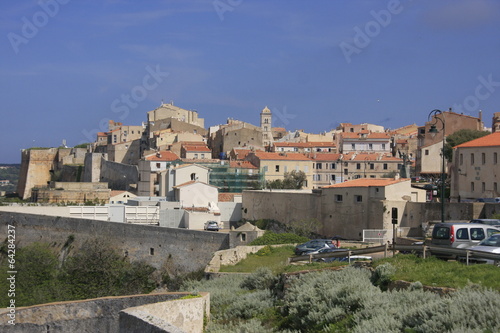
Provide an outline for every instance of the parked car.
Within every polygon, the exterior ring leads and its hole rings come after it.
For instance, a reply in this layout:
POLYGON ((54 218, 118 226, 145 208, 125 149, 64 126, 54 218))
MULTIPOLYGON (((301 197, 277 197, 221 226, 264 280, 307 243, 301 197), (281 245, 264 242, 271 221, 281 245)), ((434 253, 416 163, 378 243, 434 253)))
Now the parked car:
POLYGON ((306 253, 306 252, 318 250, 323 248, 326 246, 334 248, 336 246, 332 243, 332 239, 314 239, 299 245, 295 248, 295 254, 297 255, 301 255, 306 253))
POLYGON ((484 239, 496 233, 500 233, 500 228, 490 226, 485 224, 469 223, 437 223, 434 227, 432 235, 431 245, 435 245, 456 248, 467 248, 476 245, 484 239))
MULTIPOLYGON (((432 234, 431 245, 434 245, 453 248, 468 248, 479 244, 483 239, 487 238, 496 233, 500 233, 500 228, 490 226, 485 224, 469 223, 437 223, 434 227, 432 234)), ((438 253, 435 253, 436 256, 442 258, 457 258, 453 255, 446 255, 438 253)))
POLYGON ((207 221, 204 226, 204 230, 211 231, 218 231, 221 229, 216 221, 207 221))
MULTIPOLYGON (((336 261, 347 262, 349 261, 349 256, 344 256, 340 257, 336 257, 320 258, 315 258, 314 261, 319 262, 327 262, 325 263, 336 261)), ((319 254, 336 252, 343 251, 348 251, 348 249, 340 248, 332 248, 326 247, 319 250, 308 253, 306 254, 319 254)), ((372 260, 372 256, 354 255, 350 256, 350 260, 352 261, 367 260, 372 260)))
POLYGON ((475 223, 484 224, 492 226, 500 227, 500 220, 498 219, 474 219, 469 222, 471 223, 475 223))
MULTIPOLYGON (((475 251, 487 252, 489 253, 500 254, 500 232, 499 234, 495 234, 487 238, 482 241, 476 246, 469 248, 470 250, 475 251)), ((488 259, 475 258, 474 261, 476 262, 493 264, 500 267, 500 260, 496 260, 496 261, 488 259)))

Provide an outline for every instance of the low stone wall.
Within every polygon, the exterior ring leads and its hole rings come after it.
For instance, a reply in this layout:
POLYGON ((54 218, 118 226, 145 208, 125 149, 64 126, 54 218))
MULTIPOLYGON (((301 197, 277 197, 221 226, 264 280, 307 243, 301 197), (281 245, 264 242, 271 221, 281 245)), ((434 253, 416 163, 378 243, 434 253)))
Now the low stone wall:
POLYGON ((5 332, 65 332, 111 332, 203 332, 203 319, 205 315, 209 316, 209 293, 200 293, 201 297, 186 299, 179 299, 190 294, 188 293, 162 293, 158 294, 140 295, 101 298, 78 301, 52 303, 28 307, 16 308, 15 315, 15 325, 9 324, 9 309, 0 309, 0 331, 5 332), (152 323, 140 323, 140 315, 135 316, 134 311, 146 313, 151 321, 165 323, 179 330, 148 330, 152 323), (125 316, 121 317, 120 312, 125 309, 130 309, 125 316), (128 322, 138 330, 128 330, 128 322), (131 320, 130 315, 137 318, 131 320))
POLYGON ((200 293, 201 297, 190 298, 144 305, 126 309, 120 312, 120 332, 135 333, 164 332, 169 332, 173 333, 182 332, 191 332, 195 333, 204 331, 204 318, 209 318, 210 314, 210 299, 208 293, 200 293))
POLYGON ((219 272, 221 265, 233 265, 246 258, 248 254, 257 252, 265 246, 237 246, 237 247, 225 250, 222 250, 215 252, 213 257, 205 269, 205 273, 215 273, 219 272))

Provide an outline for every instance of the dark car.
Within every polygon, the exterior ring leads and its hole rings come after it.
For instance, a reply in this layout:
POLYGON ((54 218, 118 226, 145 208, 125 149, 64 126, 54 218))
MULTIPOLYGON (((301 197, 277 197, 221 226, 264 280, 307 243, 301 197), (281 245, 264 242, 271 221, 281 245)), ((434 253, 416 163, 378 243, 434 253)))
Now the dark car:
MULTIPOLYGON (((350 260, 358 261, 361 260, 372 260, 372 256, 366 256, 355 255, 351 256, 332 257, 322 258, 318 258, 314 259, 314 261, 319 262, 323 262, 327 263, 335 261, 348 262, 350 258, 350 260)), ((349 251, 349 249, 341 248, 330 248, 326 247, 315 252, 307 253, 308 254, 322 254, 336 252, 349 251)))
POLYGON ((211 231, 219 231, 220 228, 217 222, 215 221, 207 221, 204 226, 204 230, 211 231))
POLYGON ((295 248, 295 254, 297 255, 301 255, 311 251, 314 251, 327 247, 335 248, 335 245, 333 244, 331 239, 314 239, 299 245, 295 248))

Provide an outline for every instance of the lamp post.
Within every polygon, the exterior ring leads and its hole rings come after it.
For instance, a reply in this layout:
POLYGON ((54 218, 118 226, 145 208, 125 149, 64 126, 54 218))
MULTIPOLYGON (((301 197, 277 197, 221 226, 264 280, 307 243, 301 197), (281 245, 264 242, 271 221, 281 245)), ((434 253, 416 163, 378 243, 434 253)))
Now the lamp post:
POLYGON ((444 203, 445 195, 445 153, 444 155, 445 147, 445 124, 443 112, 441 110, 435 109, 430 112, 428 116, 428 121, 431 121, 432 117, 434 119, 428 132, 434 135, 439 132, 436 126, 438 120, 441 122, 442 126, 443 139, 442 142, 442 149, 441 153, 442 157, 441 188, 440 201, 441 199, 441 222, 445 223, 445 207, 444 203), (440 117, 437 116, 440 115, 440 117))

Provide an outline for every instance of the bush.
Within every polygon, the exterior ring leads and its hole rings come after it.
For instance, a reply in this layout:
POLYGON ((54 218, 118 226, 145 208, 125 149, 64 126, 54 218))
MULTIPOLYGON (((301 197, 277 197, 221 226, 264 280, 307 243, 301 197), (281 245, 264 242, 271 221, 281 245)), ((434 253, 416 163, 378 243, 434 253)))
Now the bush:
POLYGON ((290 244, 303 243, 309 240, 307 237, 300 236, 292 233, 276 233, 271 231, 267 231, 264 235, 256 239, 249 244, 252 245, 271 245, 286 244, 290 244))
POLYGON ((389 263, 388 263, 377 266, 372 276, 371 280, 374 285, 379 286, 382 290, 386 290, 390 282, 392 277, 395 273, 396 272, 396 268, 389 263))
POLYGON ((276 277, 275 277, 270 269, 266 267, 260 267, 253 273, 245 278, 240 285, 241 288, 252 290, 261 289, 270 289, 274 285, 276 281, 276 277))

